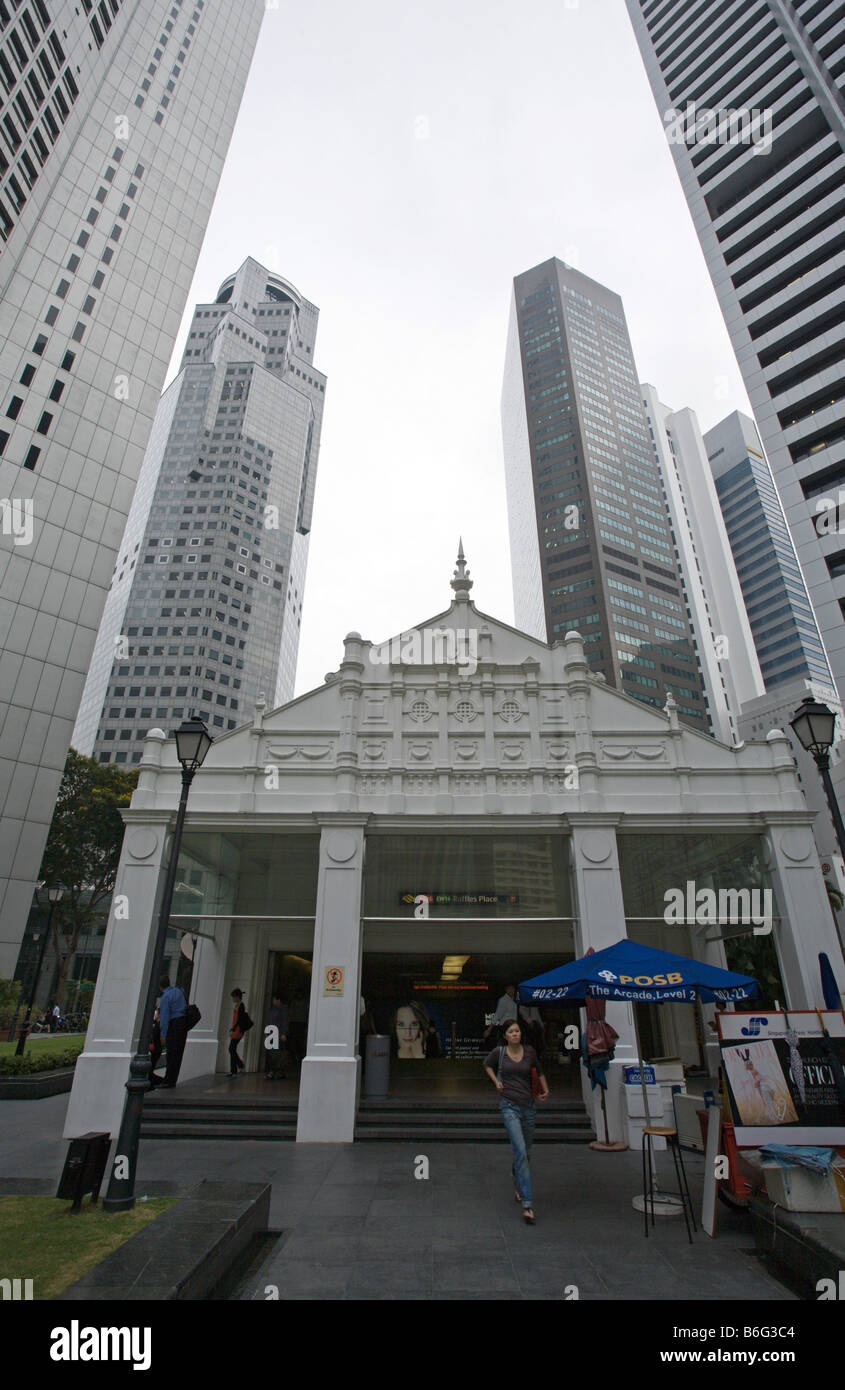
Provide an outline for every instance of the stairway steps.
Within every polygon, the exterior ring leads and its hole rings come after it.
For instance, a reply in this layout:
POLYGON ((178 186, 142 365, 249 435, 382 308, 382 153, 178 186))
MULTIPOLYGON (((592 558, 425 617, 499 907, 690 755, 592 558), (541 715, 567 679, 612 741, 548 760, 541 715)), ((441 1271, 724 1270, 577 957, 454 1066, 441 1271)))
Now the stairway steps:
POLYGON ((147 1139, 176 1140, 180 1139, 254 1141, 258 1140, 275 1141, 296 1141, 296 1124, 280 1125, 230 1125, 210 1128, 207 1124, 188 1124, 184 1126, 174 1127, 169 1125, 144 1122, 140 1136, 147 1139))
MULTIPOLYGON (((447 1130, 420 1125, 411 1131, 406 1127, 383 1126, 363 1129, 356 1127, 355 1140, 359 1142, 400 1142, 409 1141, 434 1143, 439 1142, 508 1143, 507 1135, 502 1124, 490 1127, 473 1129, 454 1127, 447 1130)), ((548 1129, 535 1131, 533 1144, 585 1144, 593 1138, 593 1131, 587 1128, 562 1130, 548 1129)))
MULTIPOLYGON (((260 1096, 183 1098, 172 1095, 149 1097, 144 1108, 141 1134, 147 1139, 176 1139, 293 1142, 297 1135, 297 1102, 294 1097, 276 1100, 260 1096)), ((416 1099, 407 1097, 363 1098, 359 1106, 354 1137, 358 1142, 439 1142, 508 1143, 497 1104, 488 1097, 427 1097, 416 1099)), ((535 1144, 585 1144, 593 1138, 581 1100, 567 1099, 550 1102, 538 1109, 535 1144)))

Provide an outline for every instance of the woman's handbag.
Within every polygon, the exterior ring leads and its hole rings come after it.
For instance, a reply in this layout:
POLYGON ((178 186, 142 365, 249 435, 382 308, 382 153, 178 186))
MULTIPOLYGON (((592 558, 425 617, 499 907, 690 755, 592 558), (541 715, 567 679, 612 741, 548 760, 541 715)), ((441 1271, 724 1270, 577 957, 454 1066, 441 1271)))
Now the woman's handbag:
POLYGON ((532 1066, 530 1071, 532 1100, 536 1100, 544 1093, 541 1086, 539 1076, 539 1072, 537 1067, 532 1066))

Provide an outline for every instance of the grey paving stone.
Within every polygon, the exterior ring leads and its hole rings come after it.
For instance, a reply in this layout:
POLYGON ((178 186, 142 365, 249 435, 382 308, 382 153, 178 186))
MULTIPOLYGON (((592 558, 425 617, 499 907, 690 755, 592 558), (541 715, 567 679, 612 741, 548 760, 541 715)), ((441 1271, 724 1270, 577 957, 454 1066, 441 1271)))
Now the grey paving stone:
POLYGON ((349 1277, 348 1288, 351 1297, 360 1290, 377 1290, 388 1294, 404 1292, 428 1292, 433 1290, 433 1264, 430 1255, 425 1253, 411 1261, 389 1259, 371 1260, 358 1260, 349 1277))

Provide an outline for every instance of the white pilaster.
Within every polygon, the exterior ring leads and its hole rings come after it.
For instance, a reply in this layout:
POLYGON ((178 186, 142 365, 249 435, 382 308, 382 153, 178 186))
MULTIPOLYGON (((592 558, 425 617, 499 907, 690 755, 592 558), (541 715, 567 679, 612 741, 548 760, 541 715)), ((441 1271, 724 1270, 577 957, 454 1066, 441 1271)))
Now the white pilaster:
POLYGON ((776 949, 787 998, 786 1003, 793 1009, 824 1007, 818 958, 819 952, 826 951, 839 980, 844 976, 842 952, 811 830, 805 821, 791 825, 782 823, 770 826, 767 839, 771 861, 770 866, 780 921, 774 929, 776 949))
MULTIPOLYGON (((572 856, 580 934, 579 954, 584 955, 591 946, 597 952, 627 937, 615 828, 612 822, 602 823, 591 820, 583 822, 574 821, 572 827, 572 856)), ((623 1002, 608 1002, 605 1019, 619 1034, 614 1063, 608 1070, 607 1115, 610 1140, 628 1142, 623 1117, 622 1067, 637 1062, 632 1006, 623 1002)), ((598 1137, 604 1139, 599 1088, 592 1092, 583 1067, 582 1080, 585 1103, 592 1116, 598 1137)), ((582 1029, 586 1023, 586 1014, 582 1012, 582 1029)))
POLYGON ((64 1137, 74 1137, 90 1131, 109 1131, 115 1138, 120 1124, 131 1058, 137 1045, 149 971, 151 967, 163 866, 170 841, 166 817, 159 822, 130 825, 125 835, 85 1047, 78 1060, 65 1121, 64 1137))
POLYGON ((357 1052, 359 1017, 361 941, 361 907, 364 848, 364 817, 333 820, 323 826, 321 838, 307 1051, 301 1070, 297 1134, 297 1142, 352 1142, 354 1134, 360 1061, 357 1052), (343 971, 342 994, 327 993, 327 972, 336 968, 343 971))

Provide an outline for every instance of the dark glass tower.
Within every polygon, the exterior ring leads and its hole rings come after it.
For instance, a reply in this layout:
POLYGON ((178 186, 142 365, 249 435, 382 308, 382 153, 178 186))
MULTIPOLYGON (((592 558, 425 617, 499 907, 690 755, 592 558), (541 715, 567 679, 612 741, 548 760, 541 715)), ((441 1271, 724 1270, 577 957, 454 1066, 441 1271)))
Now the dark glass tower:
POLYGON ((549 641, 561 640, 569 628, 582 632, 590 665, 612 686, 651 706, 662 707, 671 691, 684 721, 708 733, 710 726, 670 523, 642 401, 621 299, 615 293, 554 258, 515 278, 502 407, 516 625, 549 641))

